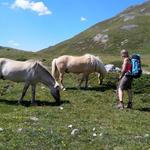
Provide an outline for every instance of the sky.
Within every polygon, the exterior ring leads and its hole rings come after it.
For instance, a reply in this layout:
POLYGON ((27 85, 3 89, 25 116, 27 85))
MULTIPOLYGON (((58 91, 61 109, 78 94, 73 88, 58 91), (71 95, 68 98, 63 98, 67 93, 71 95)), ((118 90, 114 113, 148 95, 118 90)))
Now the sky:
POLYGON ((146 0, 0 0, 0 46, 5 46, 24 50, 31 51, 37 51, 47 47, 52 46, 56 44, 72 37, 90 27, 97 23, 114 16, 130 6, 143 3, 146 0))

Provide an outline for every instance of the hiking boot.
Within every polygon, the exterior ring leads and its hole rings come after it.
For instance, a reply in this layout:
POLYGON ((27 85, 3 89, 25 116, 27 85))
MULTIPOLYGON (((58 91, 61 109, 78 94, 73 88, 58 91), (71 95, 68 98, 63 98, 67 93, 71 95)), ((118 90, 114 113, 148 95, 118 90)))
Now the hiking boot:
POLYGON ((128 102, 127 107, 127 108, 132 109, 132 102, 128 102))
POLYGON ((121 110, 124 109, 124 103, 123 102, 119 102, 116 106, 116 108, 121 110))

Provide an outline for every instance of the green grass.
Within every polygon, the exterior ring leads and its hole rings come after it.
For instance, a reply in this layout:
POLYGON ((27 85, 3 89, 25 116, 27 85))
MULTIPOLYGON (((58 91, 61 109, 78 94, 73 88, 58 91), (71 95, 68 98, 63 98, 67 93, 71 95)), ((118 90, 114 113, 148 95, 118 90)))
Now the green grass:
MULTIPOLYGON (((150 98, 149 94, 150 80, 150 76, 144 76, 134 82, 134 105, 133 110, 124 110, 122 111, 112 108, 116 101, 114 90, 116 86, 117 75, 113 74, 107 75, 103 85, 99 87, 97 84, 97 78, 93 75, 91 75, 89 83, 91 87, 87 90, 77 90, 76 85, 78 80, 78 76, 70 74, 65 76, 65 83, 68 90, 60 93, 63 101, 62 108, 56 106, 50 94, 48 89, 40 85, 38 86, 37 91, 36 98, 38 101, 38 106, 27 107, 23 106, 18 106, 16 103, 21 94, 23 84, 19 84, 8 81, 0 81, 0 92, 1 96, 0 101, 0 128, 3 128, 3 131, 0 131, 0 150, 12 149, 23 150, 29 149, 30 150, 68 149, 87 149, 91 150, 102 149, 125 149, 138 150, 150 148, 150 122, 149 118, 150 110, 150 98), (80 131, 73 136, 70 132, 76 128, 80 131), (32 116, 39 119, 36 121, 32 120, 32 116), (71 124, 72 128, 67 127, 71 124), (94 127, 96 131, 92 131, 94 127), (95 137, 92 135, 96 133, 95 137)), ((29 91, 25 99, 29 101, 31 98, 29 91)), ((127 102, 127 95, 125 95, 125 102, 127 102)))
MULTIPOLYGON (((25 98, 25 105, 23 106, 17 105, 17 101, 21 95, 23 84, 0 80, 0 150, 82 150, 146 150, 150 149, 150 75, 144 75, 139 79, 135 80, 133 84, 134 100, 133 110, 128 110, 126 109, 122 111, 118 110, 113 107, 116 102, 116 97, 115 93, 117 78, 116 74, 107 75, 103 85, 99 86, 97 83, 97 78, 94 74, 90 76, 89 84, 90 86, 88 90, 78 90, 76 86, 78 82, 78 76, 70 74, 65 76, 65 84, 68 90, 60 93, 63 103, 61 107, 55 105, 55 103, 48 89, 39 83, 36 94, 37 106, 29 106, 29 102, 31 98, 31 88, 28 92, 25 98), (72 129, 78 129, 77 134, 71 135, 72 129), (37 122, 32 119, 34 117, 38 118, 37 122), (70 125, 74 126, 71 128, 67 127, 70 125)), ((18 60, 39 59, 50 69, 52 59, 64 54, 77 55, 88 53, 94 54, 100 56, 104 63, 112 63, 119 67, 121 64, 119 52, 122 48, 127 48, 131 53, 136 52, 140 53, 141 55, 143 69, 150 71, 150 55, 149 50, 150 46, 149 42, 150 36, 150 30, 149 26, 150 22, 149 16, 141 15, 139 14, 139 10, 146 6, 149 10, 150 4, 144 4, 127 10, 122 13, 132 12, 136 12, 136 18, 126 23, 129 24, 139 24, 138 28, 129 32, 120 30, 120 27, 125 24, 122 19, 118 16, 103 22, 97 24, 71 39, 37 53, 19 51, 9 48, 0 47, 0 57, 5 57, 18 60), (92 42, 92 38, 105 29, 109 29, 108 33, 110 40, 105 48, 103 45, 92 42), (130 41, 122 47, 120 43, 126 39, 130 41)), ((127 103, 127 96, 125 93, 125 103, 127 103)))

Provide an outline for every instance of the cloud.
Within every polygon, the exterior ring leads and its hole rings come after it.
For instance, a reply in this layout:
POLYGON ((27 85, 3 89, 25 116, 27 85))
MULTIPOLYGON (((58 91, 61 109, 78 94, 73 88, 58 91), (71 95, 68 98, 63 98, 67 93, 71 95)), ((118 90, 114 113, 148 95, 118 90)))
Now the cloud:
POLYGON ((81 17, 80 20, 82 22, 86 21, 88 20, 84 17, 81 17))
POLYGON ((42 1, 36 2, 29 0, 14 0, 16 1, 12 4, 11 8, 20 8, 26 10, 31 10, 37 12, 39 16, 46 15, 50 15, 53 13, 48 9, 47 5, 46 7, 45 5, 42 1))
POLYGON ((21 45, 19 43, 14 41, 15 40, 9 40, 8 42, 9 44, 17 47, 21 45))

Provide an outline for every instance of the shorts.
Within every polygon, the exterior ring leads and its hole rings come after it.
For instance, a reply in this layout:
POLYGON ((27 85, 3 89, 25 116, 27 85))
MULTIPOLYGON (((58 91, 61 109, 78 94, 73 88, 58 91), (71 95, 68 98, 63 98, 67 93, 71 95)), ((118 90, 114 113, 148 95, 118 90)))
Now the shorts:
POLYGON ((133 78, 128 76, 123 76, 121 80, 120 80, 118 84, 118 88, 117 89, 121 88, 119 89, 123 90, 126 90, 131 89, 132 82, 133 78))

